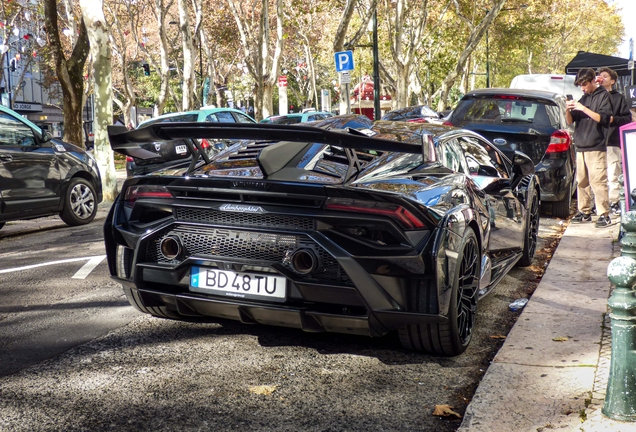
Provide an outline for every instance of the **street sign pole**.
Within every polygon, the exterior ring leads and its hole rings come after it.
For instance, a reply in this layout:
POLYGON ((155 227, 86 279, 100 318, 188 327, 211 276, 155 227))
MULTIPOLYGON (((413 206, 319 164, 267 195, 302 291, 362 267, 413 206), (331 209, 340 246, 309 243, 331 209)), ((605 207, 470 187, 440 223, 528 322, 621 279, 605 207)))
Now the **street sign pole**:
POLYGON ((349 95, 349 87, 351 80, 351 79, 350 75, 348 71, 344 71, 339 73, 339 78, 341 86, 343 83, 345 86, 346 105, 347 107, 346 114, 351 114, 350 100, 349 95))
POLYGON ((351 112, 349 93, 349 88, 350 78, 349 71, 354 70, 354 65, 353 52, 349 50, 347 51, 336 52, 334 55, 336 68, 336 72, 340 74, 340 85, 345 84, 345 93, 344 98, 346 99, 347 113, 348 114, 352 113, 351 112))
POLYGON ((628 67, 631 71, 631 81, 630 85, 634 86, 634 68, 633 47, 633 38, 630 38, 629 43, 629 56, 628 67))

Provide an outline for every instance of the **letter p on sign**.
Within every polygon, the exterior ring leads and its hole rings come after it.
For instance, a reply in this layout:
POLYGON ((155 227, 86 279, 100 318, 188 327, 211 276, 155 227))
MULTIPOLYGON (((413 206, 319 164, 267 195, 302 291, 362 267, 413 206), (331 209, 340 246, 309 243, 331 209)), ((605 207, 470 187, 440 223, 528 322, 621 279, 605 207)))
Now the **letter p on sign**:
POLYGON ((354 69, 353 55, 352 51, 344 51, 340 52, 336 52, 335 55, 336 72, 340 73, 341 72, 350 71, 354 69))

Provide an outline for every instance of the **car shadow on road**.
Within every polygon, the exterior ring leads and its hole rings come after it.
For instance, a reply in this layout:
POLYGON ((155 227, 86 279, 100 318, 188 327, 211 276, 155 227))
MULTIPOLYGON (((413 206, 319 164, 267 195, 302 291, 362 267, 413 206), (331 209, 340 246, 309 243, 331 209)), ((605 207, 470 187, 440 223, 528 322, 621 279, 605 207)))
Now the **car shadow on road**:
MULTIPOLYGON (((313 350, 322 355, 343 354, 372 357, 387 365, 420 364, 436 364, 442 367, 464 367, 467 361, 460 356, 450 358, 433 356, 404 349, 400 343, 397 332, 392 332, 380 337, 371 337, 334 333, 309 333, 298 329, 261 325, 244 324, 236 321, 219 318, 204 318, 199 320, 189 320, 190 323, 195 325, 189 329, 196 332, 196 324, 217 324, 212 332, 218 336, 249 335, 257 338, 260 346, 265 347, 301 347, 313 350)), ((206 334, 210 327, 205 325, 201 328, 206 334)))

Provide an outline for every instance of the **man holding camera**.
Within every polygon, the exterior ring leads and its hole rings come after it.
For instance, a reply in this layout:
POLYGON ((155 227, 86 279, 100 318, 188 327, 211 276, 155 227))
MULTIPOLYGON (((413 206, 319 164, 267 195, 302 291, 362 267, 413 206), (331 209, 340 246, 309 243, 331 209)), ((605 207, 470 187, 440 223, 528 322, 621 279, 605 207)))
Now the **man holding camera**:
POLYGON ((611 226, 607 173, 606 144, 607 129, 612 113, 611 104, 609 94, 603 87, 598 85, 594 70, 589 68, 580 69, 577 75, 576 83, 584 93, 579 101, 568 101, 566 107, 566 120, 569 125, 575 123, 574 142, 576 153, 578 211, 571 222, 579 223, 591 221, 592 201, 585 188, 591 187, 599 217, 594 225, 598 228, 611 226))
POLYGON ((610 207, 614 214, 620 214, 619 195, 620 185, 618 181, 618 177, 622 172, 619 127, 632 121, 632 116, 624 96, 619 92, 613 88, 618 79, 617 73, 613 70, 604 66, 598 70, 598 80, 600 77, 600 83, 608 92, 610 96, 612 111, 607 137, 607 158, 610 207))

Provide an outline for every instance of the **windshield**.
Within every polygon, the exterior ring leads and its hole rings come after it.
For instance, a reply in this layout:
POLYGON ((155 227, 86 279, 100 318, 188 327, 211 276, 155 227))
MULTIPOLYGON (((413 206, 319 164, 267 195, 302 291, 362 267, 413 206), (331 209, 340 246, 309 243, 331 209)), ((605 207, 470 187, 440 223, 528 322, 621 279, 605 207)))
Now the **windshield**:
POLYGON ((491 97, 475 99, 474 98, 462 100, 453 114, 454 120, 459 122, 476 123, 530 123, 538 126, 558 128, 560 116, 558 107, 549 101, 527 99, 516 96, 495 96, 491 97))

